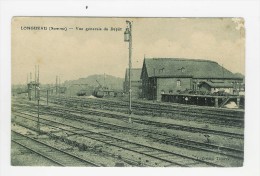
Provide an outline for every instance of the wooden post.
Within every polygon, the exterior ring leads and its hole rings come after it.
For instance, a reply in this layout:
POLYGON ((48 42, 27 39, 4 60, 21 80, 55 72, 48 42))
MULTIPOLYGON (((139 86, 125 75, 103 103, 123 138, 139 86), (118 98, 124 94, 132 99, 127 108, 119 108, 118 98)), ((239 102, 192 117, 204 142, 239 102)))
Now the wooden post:
POLYGON ((40 126, 39 117, 40 119, 39 114, 39 108, 40 104, 39 106, 40 97, 38 97, 37 104, 38 105, 37 112, 37 129, 40 134, 40 126))
POLYGON ((153 82, 153 88, 152 86, 153 90, 153 104, 155 101, 155 90, 156 92, 155 83, 155 68, 153 68, 153 75, 154 73, 153 82))
POLYGON ((30 102, 32 97, 31 94, 31 83, 32 82, 28 83, 28 98, 30 102))
POLYGON ((39 135, 40 133, 40 118, 39 114, 40 102, 40 89, 39 76, 40 78, 39 71, 39 64, 38 67, 38 78, 36 79, 37 83, 36 85, 36 81, 35 84, 35 88, 36 86, 37 85, 38 86, 37 89, 37 106, 38 104, 37 111, 37 116, 38 114, 37 119, 37 128, 39 135))
POLYGON ((36 69, 36 64, 35 67, 35 77, 33 78, 35 78, 34 82, 35 96, 35 100, 37 100, 37 89, 36 84, 37 86, 36 82, 37 82, 36 69))
POLYGON ((218 99, 219 98, 215 97, 215 107, 218 107, 218 99))
POLYGON ((58 76, 56 76, 56 86, 55 84, 56 90, 56 96, 58 92, 58 76))
POLYGON ((49 93, 47 88, 47 90, 47 107, 48 105, 48 99, 49 93))
POLYGON ((240 101, 240 97, 238 97, 237 100, 237 105, 239 109, 240 101))

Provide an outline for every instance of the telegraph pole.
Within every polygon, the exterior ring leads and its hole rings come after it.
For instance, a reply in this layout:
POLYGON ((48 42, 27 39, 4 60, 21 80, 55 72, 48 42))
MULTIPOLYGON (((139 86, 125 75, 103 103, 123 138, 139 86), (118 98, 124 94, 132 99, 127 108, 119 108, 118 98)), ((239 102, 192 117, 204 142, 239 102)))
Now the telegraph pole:
POLYGON ((58 92, 58 76, 56 76, 56 96, 58 92))
POLYGON ((38 66, 38 74, 37 81, 39 85, 39 64, 38 66))
POLYGON ((37 89, 36 91, 37 87, 36 89, 37 84, 36 86, 37 79, 36 76, 37 78, 36 73, 36 64, 35 66, 35 73, 34 77, 35 75, 34 79, 35 78, 34 82, 35 96, 35 101, 37 98, 37 94, 36 96, 37 93, 37 89))
POLYGON ((60 75, 59 77, 59 84, 58 88, 59 98, 60 96, 60 75))
POLYGON ((30 75, 30 82, 28 84, 28 98, 30 102, 32 98, 32 74, 31 71, 29 77, 30 75))
POLYGON ((59 85, 58 83, 59 87, 58 85, 58 91, 60 97, 60 90, 61 92, 60 83, 60 76, 58 77, 59 79, 59 85))
POLYGON ((40 101, 40 90, 39 75, 39 64, 38 67, 38 71, 37 86, 38 86, 37 89, 37 102, 38 106, 37 113, 38 114, 37 119, 37 129, 39 134, 40 132, 40 119, 39 115, 40 101))
POLYGON ((155 93, 156 89, 155 84, 155 68, 153 68, 153 75, 154 73, 153 82, 153 104, 155 101, 155 93))
POLYGON ((48 107, 48 103, 49 91, 48 93, 49 89, 47 89, 47 105, 48 107))
POLYGON ((131 82, 131 75, 132 63, 131 59, 132 61, 132 23, 130 21, 126 21, 126 22, 128 26, 126 29, 125 33, 124 31, 124 36, 125 42, 129 42, 129 121, 131 124, 131 119, 132 109, 131 105, 132 107, 131 93, 132 95, 131 82))

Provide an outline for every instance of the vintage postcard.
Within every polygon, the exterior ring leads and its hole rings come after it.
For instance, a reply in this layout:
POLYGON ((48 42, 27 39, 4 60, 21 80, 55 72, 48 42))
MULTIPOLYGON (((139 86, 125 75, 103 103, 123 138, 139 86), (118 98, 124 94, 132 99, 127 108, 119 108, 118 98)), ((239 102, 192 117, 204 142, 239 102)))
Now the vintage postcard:
POLYGON ((12 17, 11 47, 12 77, 11 148, 11 166, 41 166, 106 167, 242 167, 244 162, 244 126, 245 88, 245 30, 243 18, 152 18, 80 17, 12 17))

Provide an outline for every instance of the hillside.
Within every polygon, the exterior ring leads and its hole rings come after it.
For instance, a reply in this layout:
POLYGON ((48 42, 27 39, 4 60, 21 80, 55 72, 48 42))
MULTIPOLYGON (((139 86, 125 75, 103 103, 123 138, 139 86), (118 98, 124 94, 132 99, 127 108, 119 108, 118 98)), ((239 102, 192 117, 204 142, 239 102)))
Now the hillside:
POLYGON ((109 88, 110 89, 118 90, 122 90, 123 88, 123 83, 124 79, 122 78, 117 77, 109 75, 91 75, 85 78, 80 78, 76 80, 72 80, 66 81, 64 83, 65 86, 70 85, 78 85, 82 84, 82 86, 91 87, 97 87, 98 85, 97 81, 103 86, 105 86, 109 88))

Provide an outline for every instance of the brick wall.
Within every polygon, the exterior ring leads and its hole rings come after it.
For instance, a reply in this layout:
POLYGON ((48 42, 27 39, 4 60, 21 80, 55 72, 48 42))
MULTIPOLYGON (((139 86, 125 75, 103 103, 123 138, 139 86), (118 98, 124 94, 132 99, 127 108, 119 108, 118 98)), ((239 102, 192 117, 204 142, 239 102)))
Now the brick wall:
POLYGON ((183 91, 187 89, 192 89, 191 86, 191 78, 158 78, 157 81, 157 100, 160 101, 161 99, 161 94, 163 90, 165 94, 166 93, 170 93, 168 92, 176 93, 178 90, 183 91), (177 81, 180 81, 180 87, 178 84, 177 86, 177 81))

